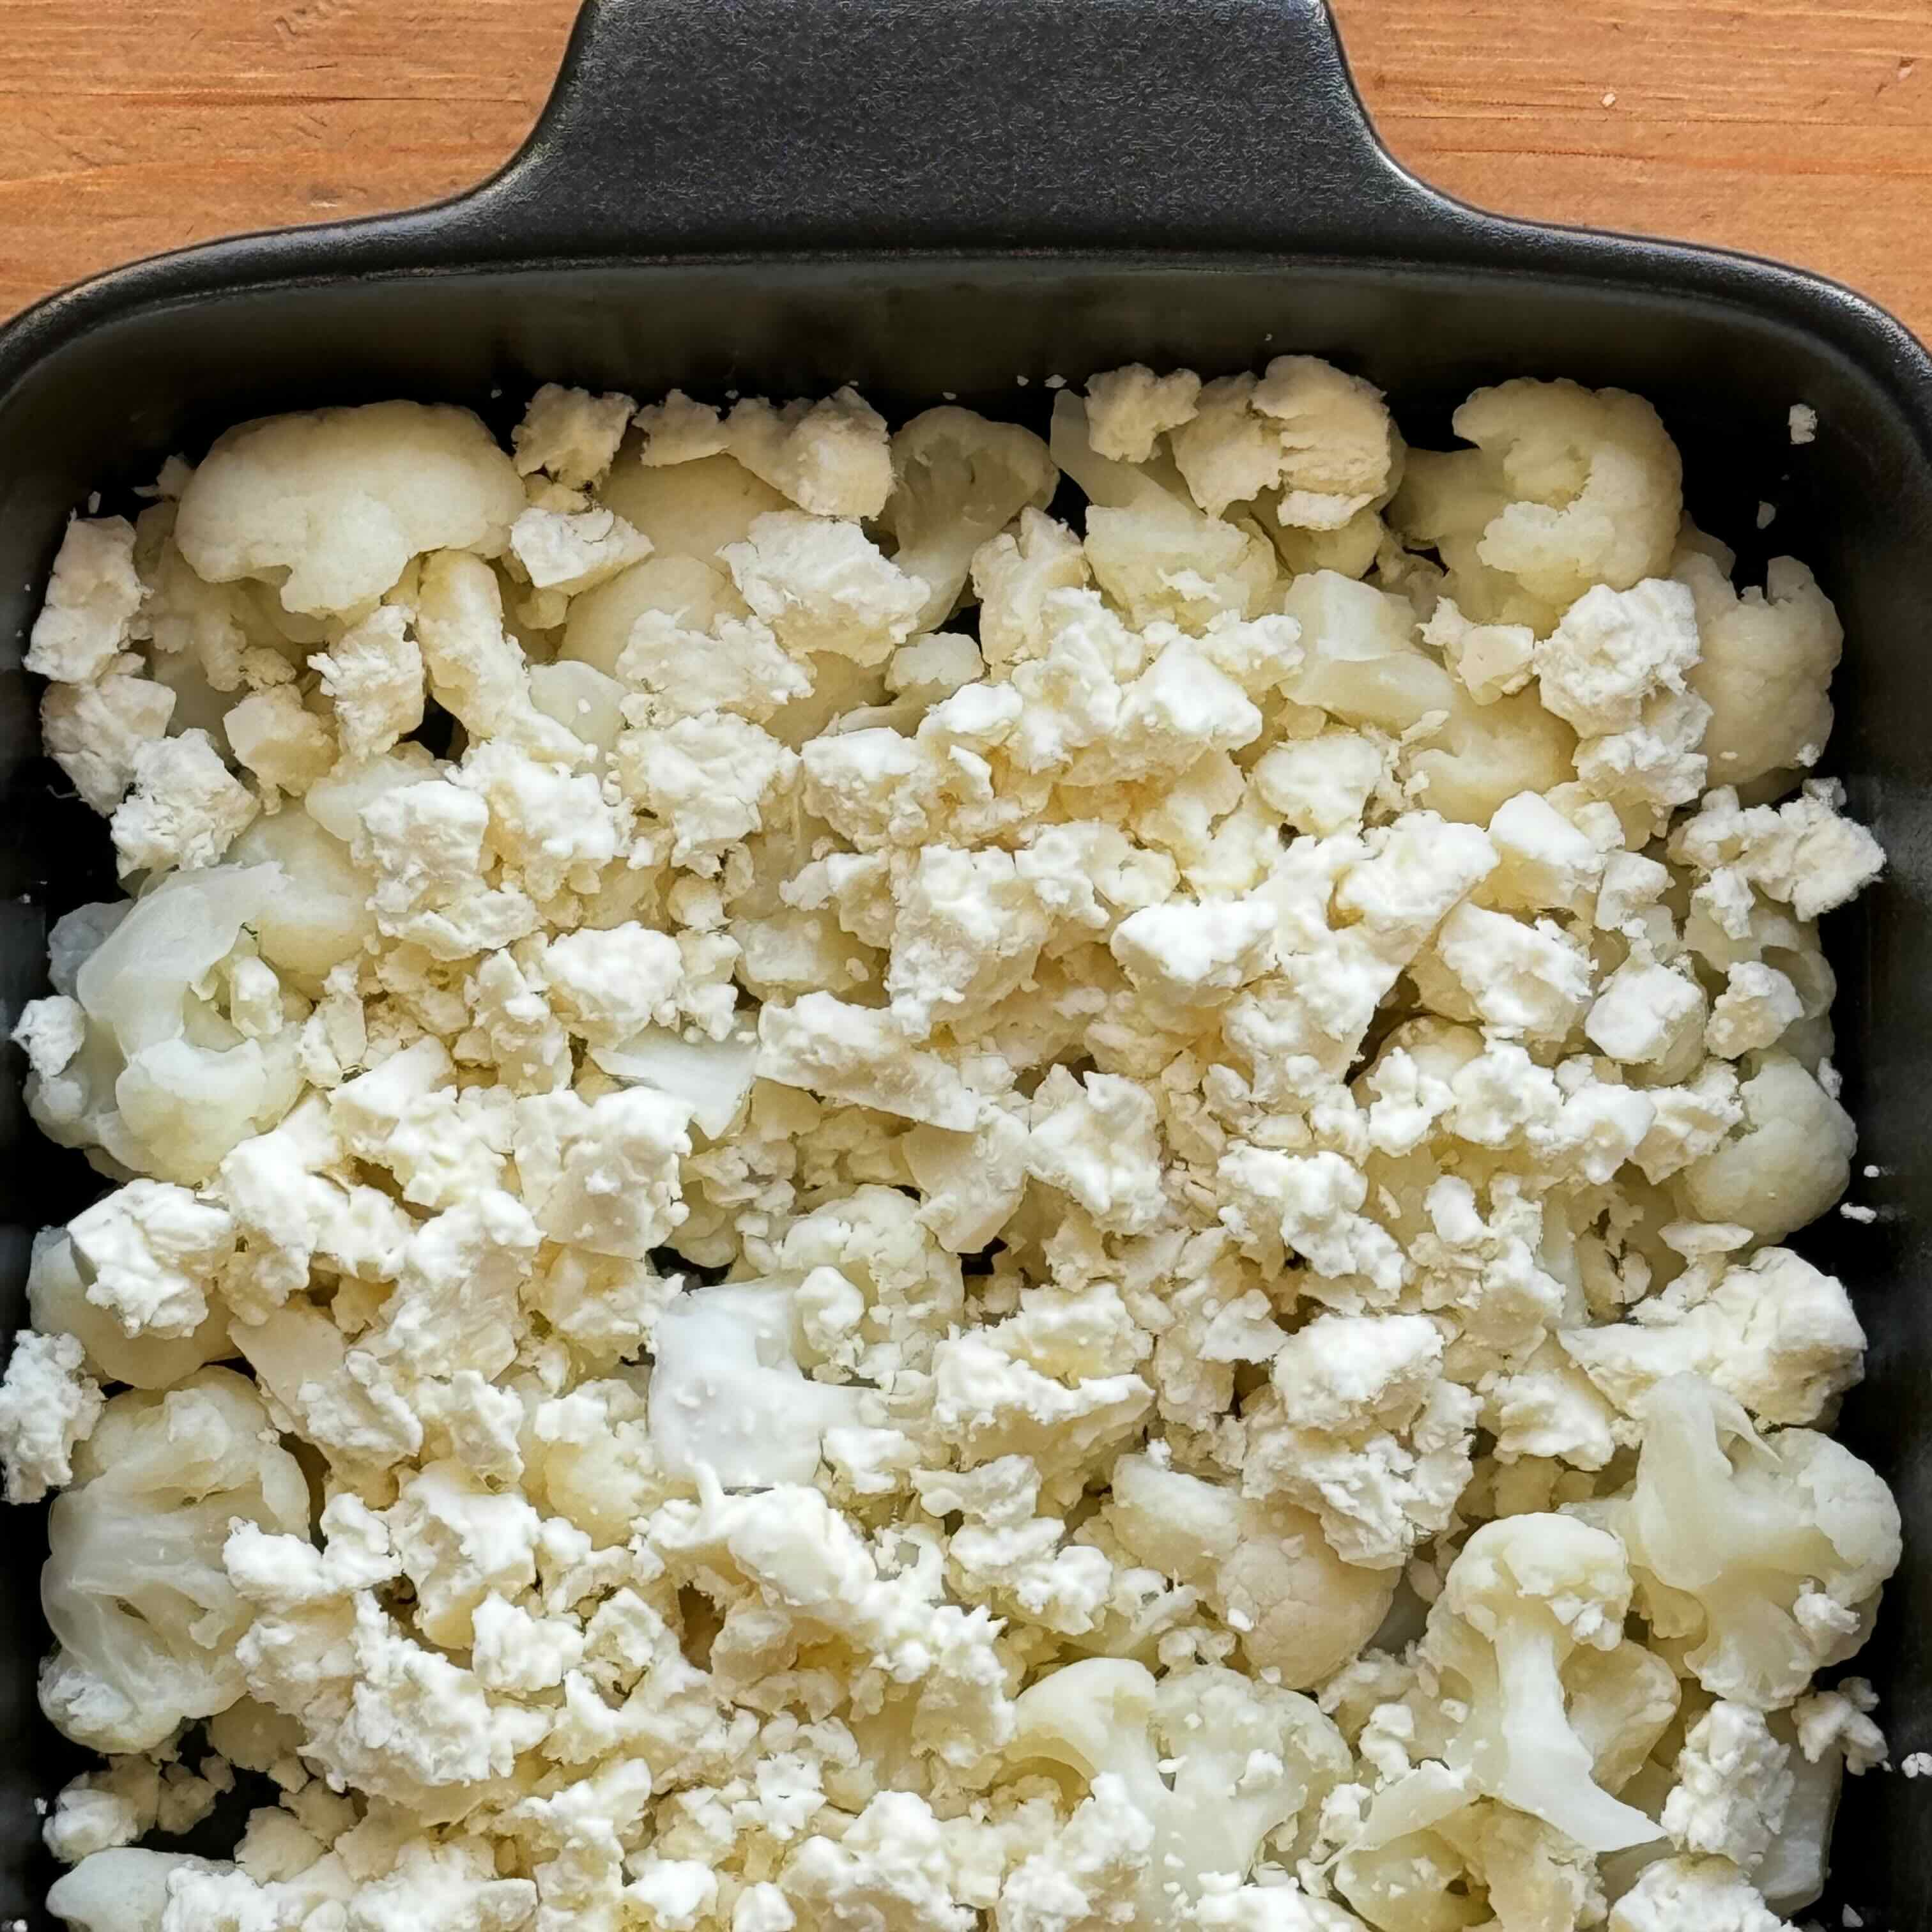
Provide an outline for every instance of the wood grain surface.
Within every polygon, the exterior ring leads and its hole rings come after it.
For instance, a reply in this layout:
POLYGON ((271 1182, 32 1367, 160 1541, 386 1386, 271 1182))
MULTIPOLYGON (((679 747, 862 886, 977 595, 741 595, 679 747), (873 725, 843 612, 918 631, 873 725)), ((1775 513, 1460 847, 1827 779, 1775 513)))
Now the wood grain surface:
MULTIPOLYGON (((1477 203, 1522 214, 1675 235, 1774 254, 1843 278, 1932 334, 1932 254, 1920 242, 1932 213, 1932 0, 1334 0, 1360 82, 1389 145, 1427 179, 1477 203)), ((577 0, 0 0, 0 313, 116 262, 226 232, 383 211, 446 194, 482 176, 514 149, 536 115, 560 56, 577 0)))

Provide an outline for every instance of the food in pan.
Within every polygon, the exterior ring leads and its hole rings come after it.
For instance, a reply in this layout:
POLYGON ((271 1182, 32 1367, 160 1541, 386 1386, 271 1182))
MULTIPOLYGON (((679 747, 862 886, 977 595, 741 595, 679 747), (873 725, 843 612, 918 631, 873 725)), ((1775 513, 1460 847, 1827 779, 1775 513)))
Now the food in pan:
POLYGON ((469 413, 398 403, 251 423, 164 472, 145 509, 70 526, 32 643, 50 753, 109 827, 128 895, 58 921, 48 995, 20 1018, 34 1118, 114 1184, 34 1250, 32 1313, 0 1392, 8 1494, 52 1505, 45 1709, 106 1760, 53 1805, 54 1910, 95 1932, 664 1928, 665 1932, 1100 1932, 1100 1928, 1756 1932, 1816 1895, 1839 1780, 1885 1754, 1860 1680, 1816 1681, 1860 1648, 1900 1543, 1885 1483, 1827 1433, 1865 1343, 1841 1284, 1784 1244, 1846 1192, 1855 1137, 1831 1060, 1833 980, 1815 925, 1880 872, 1880 850, 1821 778, 1840 625, 1808 570, 1786 557, 1741 590, 1729 551, 1685 518, 1677 452, 1639 397, 1526 380, 1471 396, 1449 451, 1408 450, 1375 388, 1294 355, 1232 378, 1122 368, 1054 399, 1049 439, 947 406, 893 430, 855 393, 779 406, 542 391, 505 452, 469 413), (246 1819, 230 1859, 156 1849, 230 1795, 246 1819))

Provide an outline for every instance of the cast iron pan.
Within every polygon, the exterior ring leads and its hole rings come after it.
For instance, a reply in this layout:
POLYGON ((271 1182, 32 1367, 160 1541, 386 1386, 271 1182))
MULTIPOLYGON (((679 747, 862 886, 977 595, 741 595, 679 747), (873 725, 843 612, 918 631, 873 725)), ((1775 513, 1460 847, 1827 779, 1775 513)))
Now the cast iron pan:
MULTIPOLYGON (((922 406, 950 389, 969 405, 1039 423, 1044 382, 1137 359, 1225 373, 1288 347, 1329 356, 1386 388, 1413 440, 1446 436, 1448 408, 1477 383, 1530 373, 1628 386, 1656 400, 1684 450, 1694 514, 1758 565, 1757 503, 1779 506, 1771 536, 1816 564, 1850 633, 1829 760, 1892 854, 1886 882, 1833 926, 1846 1098, 1861 1122, 1875 1225, 1821 1224, 1810 1248, 1854 1283, 1875 1348, 1846 1432, 1900 1489, 1909 1552, 1862 1668, 1877 1678, 1897 1750, 1932 1745, 1932 1337, 1924 1217, 1932 1180, 1932 1007, 1918 965, 1932 950, 1932 723, 1922 659, 1932 596, 1932 364, 1906 330, 1842 288, 1758 260, 1660 242, 1523 224, 1476 212, 1424 187, 1376 142, 1318 0, 592 0, 541 125, 503 173, 455 202, 398 217, 225 242, 122 270, 41 304, 0 333, 0 633, 14 639, 0 683, 0 749, 10 835, 0 845, 0 1019, 40 989, 46 916, 110 887, 99 821, 55 796, 18 654, 64 520, 93 488, 126 489, 231 422, 285 407, 396 394, 470 403, 506 428, 535 382, 793 394, 852 380, 886 408, 922 406), (1792 449, 1785 416, 1798 400, 1820 412, 1817 442, 1792 449)), ((12 1586, 1 1606, 0 1914, 37 1918, 47 1876, 32 1809, 71 1761, 34 1710, 39 1526, 15 1515, 12 1586)), ((1920 1784, 1875 1774, 1850 1789, 1832 1898, 1900 1932, 1932 1926, 1932 1855, 1920 1784)), ((31 1132, 10 1054, 0 1087, 0 1282, 16 1316, 31 1230, 74 1212, 98 1184, 31 1132)))

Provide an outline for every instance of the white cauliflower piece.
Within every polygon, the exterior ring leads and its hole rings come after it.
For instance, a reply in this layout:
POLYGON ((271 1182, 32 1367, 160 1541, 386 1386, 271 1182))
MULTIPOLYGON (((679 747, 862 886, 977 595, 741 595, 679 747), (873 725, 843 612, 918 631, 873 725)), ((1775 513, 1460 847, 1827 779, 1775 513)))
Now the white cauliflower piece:
MULTIPOLYGON (((1550 1040, 1562 1040, 1582 1016, 1592 991, 1592 967, 1588 953, 1551 920, 1522 920, 1465 902, 1454 909, 1436 932, 1433 959, 1462 992, 1468 1010, 1454 1017, 1475 1017, 1496 1035, 1550 1040)), ((1425 999, 1431 994, 1433 975, 1418 966, 1425 999)), ((1694 994, 1694 986, 1678 981, 1694 994)))
POLYGON ((726 1490, 810 1483, 819 1466, 827 1431, 864 1426, 869 1415, 866 1392, 807 1380, 799 1363, 795 1291, 782 1282, 746 1282, 687 1292, 665 1307, 654 1326, 647 1410, 652 1444, 665 1470, 681 1477, 706 1474, 726 1490))
POLYGON ((721 412, 716 408, 699 403, 679 389, 671 389, 660 404, 646 405, 636 411, 634 420, 644 439, 639 460, 645 467, 656 468, 701 461, 724 453, 728 440, 721 412))
POLYGON ((1090 577, 1081 539, 1042 511, 1029 506, 1021 511, 1016 527, 984 543, 972 560, 971 584, 980 605, 980 642, 986 663, 992 668, 1045 654, 1046 612, 1048 600, 1057 592, 1083 589, 1090 577))
POLYGON ((1128 1552, 1180 1581, 1199 1589, 1219 1616, 1239 1632, 1241 1651, 1255 1670, 1275 1670, 1290 1689, 1315 1686, 1352 1659, 1379 1628, 1394 1596, 1396 1575, 1345 1561, 1338 1556, 1312 1514, 1279 1501, 1262 1502, 1133 1453, 1120 1457, 1112 1470, 1105 1520, 1128 1552))
POLYGON ((1043 511, 1059 479, 1046 446, 1032 433, 1017 425, 992 422, 961 408, 946 406, 924 412, 909 422, 892 437, 892 492, 881 520, 896 538, 896 568, 928 586, 914 628, 928 632, 944 621, 959 600, 981 545, 1000 535, 1026 508, 1043 511))
POLYGON ((891 1015, 841 1001, 828 993, 813 992, 788 1005, 767 1004, 759 1012, 758 1072, 760 1077, 846 1103, 868 1107, 953 1132, 971 1132, 977 1125, 988 1102, 966 1083, 952 1064, 939 1054, 918 1047, 891 1015))
POLYGON ((1652 1064, 1673 1059, 1685 1042, 1701 1030, 1707 1009, 1702 991, 1694 978, 1652 962, 1634 958, 1625 962, 1606 980, 1583 1020, 1583 1032, 1593 1045, 1612 1059, 1627 1066, 1652 1064))
POLYGON ((1263 1147, 1242 1144, 1221 1159, 1215 1178, 1223 1200, 1218 1216, 1247 1253, 1265 1266, 1279 1268, 1284 1252, 1305 1260, 1314 1292, 1346 1298, 1353 1292, 1381 1302, 1394 1298, 1408 1272, 1400 1246, 1383 1227, 1360 1211, 1367 1198, 1367 1183, 1361 1172, 1334 1151, 1293 1156, 1263 1147))
POLYGON ((1472 484, 1490 492, 1493 508, 1480 529, 1471 560, 1520 584, 1529 596, 1560 610, 1600 583, 1617 592, 1667 570, 1682 517, 1681 460, 1650 404, 1615 388, 1592 392, 1572 382, 1522 379, 1474 392, 1454 413, 1454 428, 1477 452, 1451 459, 1472 484))
POLYGON ((1805 1016, 1804 1000, 1790 979, 1784 974, 1760 961, 1736 961, 1726 969, 1725 988, 1713 1002, 1705 1036, 1708 1052, 1721 1058, 1734 1060, 1774 1046, 1787 1030, 1805 1016))
POLYGON ((1250 898, 1190 901, 1180 897, 1130 913, 1116 927, 1108 946, 1138 990, 1154 1000, 1182 1008, 1212 1006, 1232 996, 1243 984, 1259 976, 1271 962, 1279 914, 1271 902, 1258 896, 1250 898))
POLYGON ((536 1226, 552 1240, 621 1259, 642 1260, 682 1222, 688 1211, 682 1203, 679 1162, 691 1152, 688 1106, 671 1095, 637 1086, 602 1094, 588 1103, 572 1090, 524 1097, 518 1102, 515 1154, 519 1179, 536 1226))
POLYGON ((767 722, 786 704, 810 695, 812 673, 782 650, 770 628, 759 619, 717 618, 709 632, 688 629, 678 617, 660 610, 646 610, 634 620, 614 667, 621 680, 645 694, 646 704, 638 722, 668 722, 713 711, 731 712, 756 722, 767 722))
POLYGON ((1423 641, 1442 653, 1445 665, 1478 705, 1486 705, 1523 690, 1534 671, 1538 646, 1534 631, 1527 624, 1478 623, 1465 616, 1451 597, 1441 597, 1421 631, 1423 641))
POLYGON ((1690 687, 1712 709, 1704 747, 1713 773, 1723 784, 1740 787, 1772 772, 1813 765, 1830 736, 1833 718, 1828 685, 1841 655, 1844 634, 1834 608, 1804 564, 1785 556, 1770 560, 1764 586, 1737 592, 1714 559, 1689 551, 1678 558, 1672 572, 1695 597, 1702 655, 1690 675, 1690 687))
POLYGON ((1775 1240, 1812 1221, 1842 1196, 1848 1183, 1856 1135, 1849 1117, 1799 1062, 1780 1052, 1764 1054, 1756 1074, 1738 1088, 1742 1129, 1682 1170, 1673 1184, 1695 1219, 1744 1226, 1760 1240, 1775 1240))
POLYGON ((755 724, 726 712, 681 719, 667 728, 629 730, 620 742, 616 762, 618 781, 626 795, 664 820, 671 832, 670 862, 708 876, 718 872, 728 848, 762 828, 777 799, 790 786, 800 768, 798 756, 755 724))
POLYGON ((1862 1641, 1872 1598, 1898 1564, 1900 1548, 1898 1511, 1886 1485, 1868 1466, 1832 1439, 1803 1428, 1760 1438, 1741 1406, 1695 1376, 1677 1375, 1657 1383, 1644 1404, 1642 1448, 1633 1492, 1604 1510, 1628 1551, 1646 1616, 1660 1636, 1691 1640, 1684 1663, 1712 1694, 1761 1709, 1775 1708, 1800 1694, 1817 1667, 1850 1655, 1862 1641))
POLYGON ((224 720, 224 730, 237 762, 257 779, 265 802, 272 809, 283 794, 298 797, 334 766, 338 755, 338 741, 328 720, 308 709, 294 686, 284 683, 251 694, 230 709, 224 720))
POLYGON ((76 1459, 75 1486, 56 1499, 49 1519, 50 1558, 43 1580, 43 1603, 58 1646, 42 1672, 40 1699, 50 1719, 67 1735, 99 1749, 146 1750, 163 1742, 184 1718, 207 1717, 228 1706, 244 1688, 234 1642, 247 1623, 247 1610, 224 1574, 220 1550, 235 1518, 284 1532, 308 1528, 308 1484, 294 1459, 276 1444, 260 1397, 240 1376, 203 1368, 166 1395, 129 1390, 110 1402, 76 1459))
POLYGON ((54 562, 44 607, 34 622, 24 661, 26 670, 58 682, 83 684, 99 677, 128 647, 135 617, 143 602, 143 588, 134 564, 136 530, 124 518, 75 519, 68 524, 54 562))
POLYGON ((1433 712, 1448 712, 1454 704, 1455 686, 1441 664, 1416 643, 1414 612, 1406 600, 1324 568, 1297 576, 1282 596, 1283 608, 1300 625, 1301 665, 1285 682, 1286 694, 1298 704, 1319 707, 1352 725, 1374 727, 1393 733, 1406 733, 1433 712))
POLYGON ((526 499, 514 467, 477 418, 460 409, 396 402, 278 417, 242 426, 220 437, 183 490, 174 536, 183 555, 199 576, 214 584, 249 578, 278 584, 281 607, 302 615, 354 614, 392 589, 413 558, 436 550, 470 550, 484 558, 500 555, 526 499))
POLYGON ((1282 525, 1322 531, 1336 530, 1388 490, 1397 445, 1393 424, 1379 391, 1314 357, 1276 357, 1261 377, 1245 374, 1219 379, 1200 388, 1192 415, 1169 434, 1174 461, 1197 505, 1219 517, 1231 502, 1251 500, 1264 490, 1281 490, 1277 517, 1282 525))
POLYGON ((1251 780, 1255 795, 1299 831, 1324 837, 1360 826, 1370 799, 1388 775, 1388 756, 1382 745, 1361 732, 1331 728, 1308 738, 1277 744, 1264 752, 1252 769, 1251 780))
POLYGON ((1085 386, 1087 424, 1092 448, 1097 454, 1112 461, 1142 464, 1153 456, 1157 438, 1192 420, 1202 385, 1195 372, 1180 369, 1160 376, 1144 364, 1132 364, 1090 377, 1085 386))
POLYGON ((937 1026, 968 1022, 1028 980, 1052 926, 1037 890, 1021 873, 1012 855, 993 849, 975 853, 934 843, 922 848, 893 893, 896 907, 886 982, 893 1017, 913 1038, 925 1038, 937 1026))
POLYGON ((1316 1806, 1348 1769, 1348 1754, 1339 1732, 1308 1699, 1257 1684, 1234 1671, 1206 1666, 1172 1672, 1159 1680, 1137 1663, 1102 1657, 1069 1664, 1044 1676, 1016 1699, 1010 1760, 1048 1759, 1088 1780, 1098 1800, 1102 1779, 1118 1780, 1120 1797, 1152 1827, 1145 1842, 1134 1923, 1152 1928, 1185 1924, 1210 1874, 1245 1880, 1267 1836, 1316 1806))
POLYGON ((1458 1805, 1483 1795, 1544 1821, 1587 1850, 1602 1854, 1652 1841, 1659 1827, 1642 1812, 1613 1798, 1595 1781, 1592 1755, 1568 1710, 1562 1668, 1579 1648, 1610 1652, 1620 1643, 1631 1593, 1630 1572, 1616 1537, 1562 1516, 1526 1514, 1483 1526, 1457 1553, 1429 1616, 1422 1653, 1468 1706, 1468 1714, 1450 1734, 1444 1762, 1426 1762, 1391 1783, 1375 1800, 1355 1846, 1371 1850, 1433 1824, 1458 1805))
POLYGON ((136 1179, 106 1196, 74 1219, 68 1231, 88 1301, 115 1317, 124 1334, 176 1340, 192 1334, 208 1317, 208 1288, 235 1244, 234 1220, 221 1206, 200 1200, 187 1189, 171 1183, 136 1179))

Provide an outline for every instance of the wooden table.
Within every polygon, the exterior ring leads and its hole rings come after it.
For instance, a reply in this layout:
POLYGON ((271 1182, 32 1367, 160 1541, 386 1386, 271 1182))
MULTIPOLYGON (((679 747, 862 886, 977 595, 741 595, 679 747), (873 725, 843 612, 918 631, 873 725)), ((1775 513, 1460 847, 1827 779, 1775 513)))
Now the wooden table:
MULTIPOLYGON (((1497 209, 1713 241, 1780 256, 1846 280, 1932 334, 1932 252, 1922 242, 1932 212, 1932 0, 1334 0, 1362 88, 1391 147, 1420 173, 1451 192, 1497 209)), ((515 146, 542 103, 577 0, 0 0, 0 313, 101 267, 223 232, 379 212, 444 194, 482 176, 515 146)))

